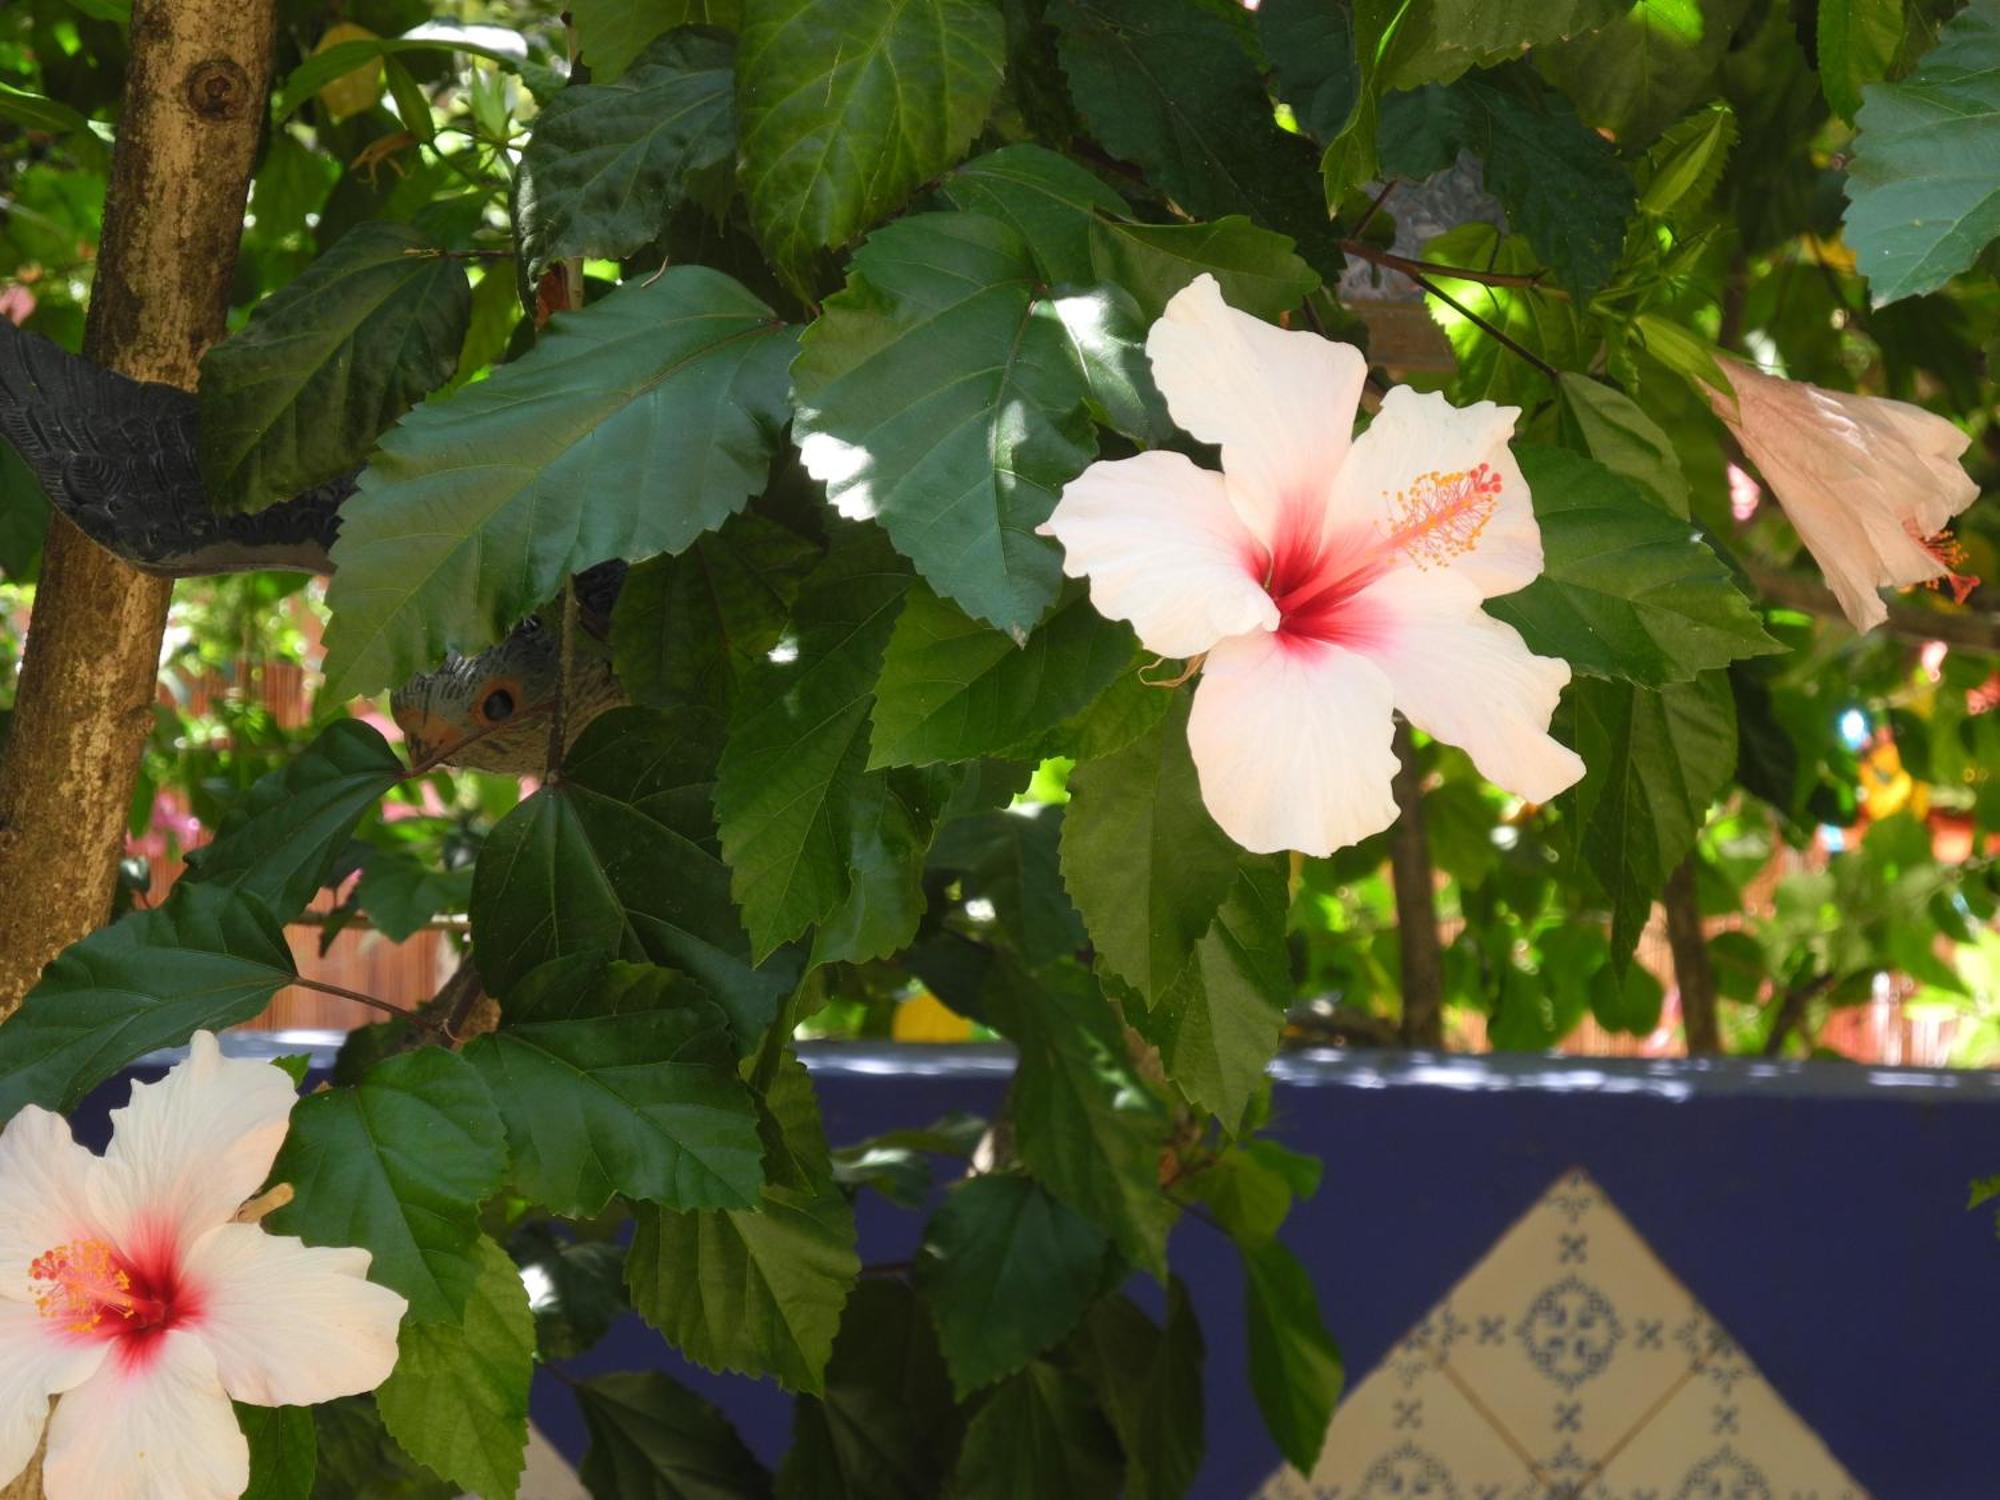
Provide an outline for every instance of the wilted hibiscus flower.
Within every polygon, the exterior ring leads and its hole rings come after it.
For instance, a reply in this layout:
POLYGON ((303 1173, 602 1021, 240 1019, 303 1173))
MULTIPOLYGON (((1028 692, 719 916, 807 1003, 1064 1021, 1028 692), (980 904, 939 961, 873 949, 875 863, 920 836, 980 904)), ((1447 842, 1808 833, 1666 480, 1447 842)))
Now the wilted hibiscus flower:
POLYGON ((296 1091, 283 1071, 269 1064, 223 1058, 212 1034, 198 1032, 189 1056, 157 1084, 135 1086, 129 1105, 113 1113, 115 1136, 102 1159, 76 1144, 62 1118, 30 1105, 0 1132, 0 1484, 19 1474, 48 1426, 43 1488, 51 1500, 234 1500, 249 1484, 247 1445, 230 1404, 310 1404, 372 1389, 392 1370, 405 1299, 364 1279, 370 1256, 360 1249, 315 1248, 232 1219, 263 1182, 284 1137, 296 1091))
POLYGON ((1848 619, 1861 631, 1880 624, 1888 614, 1877 590, 1929 583, 1947 584, 1961 597, 1978 581, 1956 573, 1957 550, 1944 533, 1948 522, 1977 499, 1978 489, 1958 461, 1971 439, 1950 421, 1905 402, 1838 392, 1773 376, 1733 359, 1725 364, 1732 391, 1703 387, 1711 405, 1756 465, 1822 571, 1848 619))
POLYGON ((1540 572, 1543 553, 1527 487, 1507 447, 1517 410, 1482 402, 1465 408, 1404 388, 1391 390, 1366 433, 1351 437, 1366 366, 1357 349, 1308 333, 1281 330, 1227 306, 1213 277, 1202 275, 1173 298, 1147 338, 1152 371, 1175 420, 1198 440, 1221 445, 1220 474, 1167 450, 1093 464, 1068 486, 1044 530, 1064 544, 1068 574, 1089 578, 1092 603, 1105 615, 1130 621, 1147 650, 1201 664, 1187 733, 1205 803, 1222 828, 1247 849, 1324 855, 1380 831, 1396 819, 1392 712, 1469 754, 1483 775, 1527 799, 1545 801, 1583 775, 1582 761, 1546 733, 1569 665, 1531 653, 1513 628, 1483 613, 1481 601, 1522 588, 1540 572))

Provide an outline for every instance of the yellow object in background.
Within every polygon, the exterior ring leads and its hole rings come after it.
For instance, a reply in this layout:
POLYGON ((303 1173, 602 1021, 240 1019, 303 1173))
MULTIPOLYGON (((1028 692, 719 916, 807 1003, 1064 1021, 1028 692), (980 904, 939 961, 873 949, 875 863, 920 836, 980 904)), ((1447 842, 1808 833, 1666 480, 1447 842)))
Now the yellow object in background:
MULTIPOLYGON (((327 83, 319 91, 318 96, 335 122, 371 109, 382 97, 384 86, 384 68, 382 58, 376 57, 327 83)), ((376 40, 376 33, 358 25, 344 22, 330 27, 323 35, 314 50, 316 55, 344 43, 376 40)))
POLYGON ((1883 820, 1907 809, 1920 818, 1928 814, 1929 788, 1915 781, 1902 764, 1894 740, 1885 737, 1865 752, 1859 763, 1859 783, 1863 809, 1871 821, 1883 820))
POLYGON ((892 1018, 892 1039, 899 1042, 943 1043, 962 1042, 971 1038, 974 1023, 947 1007, 928 991, 923 991, 899 1004, 892 1018))

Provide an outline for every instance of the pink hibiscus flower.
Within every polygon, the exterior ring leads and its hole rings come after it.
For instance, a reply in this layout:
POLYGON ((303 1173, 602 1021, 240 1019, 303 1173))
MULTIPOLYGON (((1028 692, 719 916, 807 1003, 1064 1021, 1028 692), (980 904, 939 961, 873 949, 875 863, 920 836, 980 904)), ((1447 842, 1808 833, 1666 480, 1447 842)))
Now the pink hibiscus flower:
POLYGON ((1227 306, 1213 277, 1202 275, 1173 298, 1147 338, 1152 371, 1176 421, 1200 441, 1221 445, 1220 474, 1164 449, 1092 465, 1066 488, 1044 531, 1064 544, 1066 573, 1089 579, 1092 602, 1105 615, 1131 622, 1144 646, 1164 657, 1202 659, 1187 735, 1205 803, 1222 828, 1247 849, 1324 855, 1383 830, 1396 818, 1392 712, 1469 754, 1484 776, 1531 801, 1545 801, 1583 775, 1582 761, 1546 733, 1569 665, 1531 653, 1513 628, 1483 613, 1481 600, 1520 589, 1540 572, 1543 554, 1527 487, 1506 445, 1518 411, 1484 402, 1456 409, 1441 397, 1396 387, 1358 440, 1351 436, 1366 367, 1358 350, 1307 332, 1283 331, 1227 306))

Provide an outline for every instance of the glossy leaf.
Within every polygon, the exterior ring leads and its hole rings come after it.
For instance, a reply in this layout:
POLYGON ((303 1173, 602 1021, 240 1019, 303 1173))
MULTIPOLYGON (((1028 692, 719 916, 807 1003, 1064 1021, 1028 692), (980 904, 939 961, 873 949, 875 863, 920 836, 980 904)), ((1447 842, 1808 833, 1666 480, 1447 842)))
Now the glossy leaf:
POLYGON ((1159 318, 1169 300, 1200 274, 1214 275, 1229 305, 1274 322, 1292 310, 1321 283, 1319 275, 1293 252, 1290 238, 1261 228, 1239 214, 1200 224, 1157 225, 1098 219, 1092 220, 1090 246, 1093 271, 1099 279, 1117 283, 1132 292, 1147 323, 1159 318))
POLYGON ((1750 5, 1748 0, 1638 0, 1606 25, 1540 51, 1537 60, 1545 74, 1574 102, 1580 115, 1590 126, 1607 129, 1625 143, 1644 146, 1714 90, 1717 70, 1750 5))
POLYGON ((567 8, 576 33, 579 51, 594 84, 613 83, 653 39, 679 26, 700 25, 736 30, 742 19, 742 0, 571 0, 567 8))
POLYGON ((1097 214, 1124 216, 1129 207, 1117 193, 1083 166, 1042 146, 1024 142, 977 156, 950 172, 941 185, 941 193, 954 207, 982 214, 1009 224, 1019 235, 1052 283, 1084 284, 1093 278, 1089 228, 1097 214))
POLYGON ((250 1482, 241 1500, 307 1500, 312 1493, 317 1465, 317 1448, 312 1409, 294 1406, 254 1406, 238 1403, 235 1407, 236 1419, 250 1449, 250 1482))
POLYGON ((1321 1320, 1317 1294, 1305 1267, 1283 1243, 1274 1239, 1239 1247, 1246 1274, 1246 1305, 1250 1382, 1265 1424, 1286 1460, 1302 1474, 1314 1471, 1345 1376, 1340 1352, 1321 1320))
POLYGON ((1614 474, 1626 480, 1663 511, 1685 521, 1689 515, 1689 486, 1671 438, 1628 396, 1613 387, 1582 374, 1566 371, 1559 382, 1564 414, 1574 426, 1588 455, 1614 474))

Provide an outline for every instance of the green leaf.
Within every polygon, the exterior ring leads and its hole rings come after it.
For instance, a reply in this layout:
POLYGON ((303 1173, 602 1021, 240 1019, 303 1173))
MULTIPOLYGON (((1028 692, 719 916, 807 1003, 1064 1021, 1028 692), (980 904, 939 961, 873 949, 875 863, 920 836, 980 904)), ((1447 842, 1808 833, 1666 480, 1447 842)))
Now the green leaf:
POLYGON ((539 1272, 540 1284, 533 1299, 538 1357, 542 1362, 575 1357, 594 1347, 630 1308, 624 1290, 624 1244, 587 1239, 568 1240, 544 1219, 514 1234, 508 1248, 526 1276, 539 1272))
POLYGON ((518 54, 472 40, 473 33, 454 31, 450 34, 405 38, 374 37, 346 41, 312 54, 296 67, 271 94, 272 126, 280 125, 331 82, 378 59, 411 51, 445 54, 461 52, 496 63, 503 71, 518 72, 523 64, 518 54))
POLYGON ((756 1376, 769 1375, 787 1390, 820 1393, 842 1310, 860 1268, 852 1210, 838 1189, 767 1186, 757 1210, 708 1210, 686 1213, 645 1205, 639 1209, 626 1271, 635 1309, 685 1355, 706 1368, 756 1376))
POLYGON ((1749 0, 1638 0, 1619 17, 1594 32, 1542 49, 1535 58, 1540 69, 1574 102, 1581 117, 1593 127, 1606 129, 1629 146, 1643 145, 1716 90, 1716 72, 1749 6, 1749 0))
POLYGON ((1174 1206, 1158 1189, 1158 1164, 1169 1124, 1163 1108, 1133 1071, 1118 1020, 1104 996, 1082 971, 1065 965, 1032 977, 1012 963, 996 962, 984 996, 993 1024, 1016 1044, 1020 1057, 1014 1083, 1013 1106, 1018 1152, 1037 1180, 1056 1197, 1106 1231, 1125 1257, 1163 1280, 1165 1273, 1165 1240, 1175 1216, 1174 1206))
POLYGON ((1852 123, 1862 105, 1864 87, 1884 81, 1903 41, 1905 0, 1818 0, 1816 40, 1820 80, 1827 102, 1842 119, 1852 123))
POLYGON ((1644 213, 1657 217, 1687 218, 1707 207, 1738 138, 1737 117, 1727 101, 1715 100, 1670 127, 1648 153, 1642 173, 1639 206, 1644 213))
POLYGON ((1159 318, 1171 297, 1202 273, 1215 276, 1229 305, 1273 322, 1292 310, 1321 283, 1319 275, 1293 252, 1289 237, 1259 228, 1238 214, 1205 224, 1157 225, 1093 219, 1090 246, 1093 270, 1098 279, 1117 283, 1134 294, 1146 323, 1159 318))
POLYGON ((1311 1197, 1318 1189, 1322 1169, 1319 1159, 1295 1153, 1266 1138, 1252 1136, 1223 1151, 1207 1169, 1184 1179, 1185 1190, 1201 1202, 1224 1231, 1239 1244, 1254 1245, 1275 1237, 1296 1201, 1311 1197))
POLYGON ((241 1500, 306 1500, 312 1493, 317 1465, 317 1448, 312 1409, 298 1406, 257 1406, 235 1403, 235 1417, 249 1445, 250 1482, 241 1500))
POLYGON ((959 875, 966 900, 984 899, 993 905, 995 919, 1031 968, 1081 951, 1086 941, 1081 921, 1064 890, 1059 867, 1059 835, 1065 809, 1041 804, 1024 804, 1020 809, 992 810, 952 820, 941 829, 930 854, 930 867, 959 875))
POLYGON ((1106 1298, 1092 1306, 1073 1345, 1081 1371, 1113 1426, 1125 1455, 1125 1500, 1177 1500, 1190 1493, 1204 1454, 1203 1341, 1186 1285, 1178 1277, 1169 1281, 1164 1330, 1122 1294, 1106 1298))
POLYGON ((742 22, 742 0, 572 0, 567 9, 576 34, 580 58, 589 68, 593 84, 607 84, 615 81, 630 63, 658 36, 677 27, 702 24, 735 31, 742 22))
POLYGON ((289 1134, 273 1168, 273 1180, 292 1183, 297 1196, 269 1219, 273 1231, 299 1235, 310 1245, 359 1246, 372 1252, 371 1278, 407 1297, 413 1322, 459 1322, 481 1276, 478 1208, 499 1186, 506 1166, 505 1131, 478 1072, 459 1055, 432 1046, 386 1058, 368 1070, 358 1085, 311 1094, 293 1112, 289 1134))
POLYGON ((474 1040, 463 1053, 484 1076, 508 1131, 514 1185, 528 1198, 560 1215, 585 1218, 601 1213, 613 1195, 686 1209, 751 1206, 763 1184, 762 1153, 753 1103, 738 1074, 728 1019, 694 984, 668 970, 607 961, 588 953, 552 961, 529 973, 508 991, 500 1029, 474 1040))
POLYGON ((221 508, 257 511, 353 469, 394 421, 452 376, 471 315, 470 288, 462 262, 443 257, 427 236, 407 224, 358 224, 282 289, 256 306, 246 327, 209 349, 201 364, 201 462, 211 495, 221 508))
POLYGON ((1155 1003, 1181 975, 1237 882, 1240 851, 1215 824, 1203 805, 1186 735, 1187 703, 1184 693, 1164 720, 1123 750, 1079 768, 1072 774, 1062 842, 1062 875, 1103 965, 1155 1003))
POLYGON ((534 1332, 527 1293, 515 1263, 491 1240, 481 1235, 472 1246, 477 1275, 460 1321, 436 1324, 407 1319, 400 1333, 397 1365, 378 1392, 377 1401, 386 1430, 410 1455, 435 1472, 487 1500, 511 1500, 521 1479, 527 1437, 529 1388, 533 1370, 534 1332))
POLYGON ((462 912, 469 902, 473 872, 469 867, 441 871, 423 859, 396 851, 370 850, 353 894, 361 909, 367 913, 373 928, 394 943, 403 943, 445 911, 462 912))
POLYGON ((105 141, 99 138, 86 116, 62 102, 0 81, 0 119, 26 130, 66 138, 66 144, 79 163, 87 168, 102 171, 108 159, 105 141))
POLYGON ((1689 517, 1689 487, 1671 438, 1628 396, 1611 386, 1580 373, 1565 371, 1558 382, 1565 416, 1575 427, 1589 456, 1636 488, 1658 508, 1684 521, 1689 517))
POLYGON ((799 440, 806 465, 844 515, 876 518, 937 592, 1010 633, 1025 634, 1056 596, 1061 578, 1055 545, 1033 533, 1052 511, 1059 492, 1095 455, 1095 434, 1085 407, 1091 393, 1023 239, 1010 226, 978 215, 954 213, 908 217, 877 231, 853 257, 848 281, 804 336, 793 371, 799 440))
MULTIPOLYGON (((1497 327, 1517 344, 1558 369, 1585 367, 1596 347, 1595 337, 1572 301, 1535 288, 1496 286, 1435 274, 1429 278, 1438 289, 1474 317, 1469 317, 1436 295, 1427 295, 1427 308, 1452 345, 1459 371, 1451 388, 1459 403, 1485 399, 1534 407, 1550 393, 1550 382, 1541 371, 1490 335, 1480 323, 1497 327)), ((1425 244, 1424 259, 1444 264, 1524 276, 1543 268, 1523 237, 1503 234, 1493 225, 1475 221, 1462 224, 1425 244)))
POLYGON ((613 658, 620 686, 632 701, 661 709, 699 708, 725 715, 735 700, 738 681, 780 643, 800 581, 821 553, 797 535, 747 511, 736 516, 677 556, 660 556, 631 568, 613 609, 613 658))
POLYGON ((888 6, 869 0, 748 0, 737 74, 742 126, 742 178, 754 230, 774 263, 804 287, 814 250, 845 244, 904 204, 914 190, 955 162, 985 121, 1003 74, 1004 36, 1001 15, 991 0, 911 0, 888 6))
POLYGON ((519 166, 516 218, 527 275, 532 283, 551 264, 571 256, 624 257, 664 235, 674 209, 687 202, 720 212, 733 189, 736 137, 733 94, 735 42, 724 33, 678 29, 654 40, 616 82, 573 85, 558 92, 539 112, 519 166))
POLYGON ((1091 608, 1085 588, 1071 587, 1048 618, 1023 643, 972 619, 925 587, 910 589, 884 654, 876 687, 869 764, 871 768, 965 760, 1022 746, 1087 706, 1132 660, 1137 645, 1127 626, 1106 621, 1091 608))
POLYGON ((1593 460, 1562 450, 1524 445, 1516 451, 1533 496, 1544 549, 1544 572, 1524 590, 1487 603, 1488 612, 1518 628, 1532 651, 1567 659, 1579 673, 1657 686, 1687 681, 1703 670, 1783 649, 1765 633, 1752 607, 1713 552, 1686 523, 1658 509, 1632 485, 1593 460))
POLYGON ((579 1475, 595 1500, 767 1500, 772 1493, 771 1475, 750 1451, 729 1421, 717 1408, 661 1373, 633 1371, 601 1375, 573 1386, 591 1441, 579 1475))
POLYGON ((767 1025, 792 977, 779 968, 752 969, 748 941, 728 892, 728 873, 716 852, 711 793, 716 752, 714 727, 693 715, 671 716, 633 707, 601 714, 571 749, 561 779, 520 804, 501 821, 483 848, 475 874, 470 912, 474 944, 485 983, 504 1001, 527 972, 553 958, 592 949, 625 960, 664 964, 690 973, 727 1014, 746 1049, 767 1025))
POLYGON ((2000 0, 1974 0, 1945 26, 1911 78, 1870 89, 1856 119, 1859 132, 1848 168, 1845 234, 1877 305, 1936 290, 1968 267, 2000 233, 2000 77, 2000 0))
POLYGON ((1084 284, 1094 279, 1089 232, 1097 213, 1123 217, 1130 209, 1121 197, 1084 167, 1044 147, 1026 142, 974 157, 949 173, 939 191, 952 206, 1006 222, 1018 233, 1051 283, 1084 284))
POLYGON ((988 1173, 957 1185, 927 1226, 916 1269, 917 1284, 930 1306, 954 1390, 960 1399, 1019 1368, 1070 1333, 1103 1282, 1109 1243, 1097 1227, 1059 1202, 1029 1177, 988 1173))
POLYGON ((723 851, 731 871, 731 886, 760 958, 833 912, 854 888, 849 857, 858 830, 883 811, 865 780, 866 734, 875 678, 910 576, 879 533, 868 527, 847 532, 801 588, 794 612, 796 648, 790 659, 758 663, 741 686, 719 772, 716 799, 723 851))
POLYGON ((1659 1026, 1665 991, 1660 981, 1642 964, 1629 964, 1620 975, 1613 965, 1606 964, 1593 973, 1589 982, 1590 1007, 1596 1020, 1608 1031, 1647 1036, 1659 1026))
POLYGON ((1306 260, 1322 275, 1336 275, 1343 263, 1319 195, 1312 186, 1312 149, 1275 125, 1259 70, 1224 17, 1193 4, 1165 5, 1153 0, 1058 0, 1048 8, 1072 94, 1093 135, 1112 155, 1134 163, 1185 212, 1207 220, 1239 213, 1294 238, 1306 260))
POLYGON ((1510 963, 1499 971, 1497 996, 1487 1032, 1495 1050, 1540 1052, 1554 1049, 1581 1020, 1589 1006, 1587 988, 1568 982, 1569 976, 1546 971, 1532 975, 1510 963))
POLYGON ((1039 1359, 1004 1382, 979 1407, 968 1428, 949 1495, 955 1500, 1018 1500, 1027 1496, 1061 1496, 1065 1500, 1113 1500, 1120 1483, 1119 1449, 1114 1436, 1081 1379, 1039 1359))
POLYGON ((922 881, 925 857, 933 832, 936 806, 922 773, 899 771, 858 777, 846 808, 849 833, 846 895, 821 920, 811 948, 811 963, 859 962, 888 957, 906 947, 915 936, 927 903, 922 881))
POLYGON ((433 666, 447 652, 489 645, 559 589, 566 575, 605 559, 680 551, 760 492, 786 415, 785 368, 794 344, 790 330, 734 280, 704 267, 683 264, 646 283, 628 284, 579 312, 557 315, 530 352, 444 402, 427 403, 388 434, 342 514, 327 640, 328 693, 336 698, 379 690, 433 666))
POLYGON ((353 1500, 364 1495, 370 1500, 459 1500, 463 1493, 458 1486, 441 1481, 410 1459, 385 1432, 374 1396, 343 1398, 311 1408, 320 1462, 312 1500, 353 1500))
POLYGON ((1324 1327, 1311 1278, 1296 1256, 1277 1239, 1239 1245, 1246 1275, 1246 1303, 1250 1380, 1264 1422, 1286 1460, 1302 1474, 1314 1471, 1345 1376, 1339 1348, 1324 1327))
POLYGON ((1726 673, 1707 673, 1692 682, 1652 691, 1631 684, 1580 679, 1573 682, 1557 715, 1555 732, 1585 760, 1587 775, 1567 796, 1573 803, 1578 854, 1613 902, 1612 953, 1621 966, 1629 959, 1659 891, 1693 844, 1711 803, 1732 775, 1737 754, 1734 703, 1726 673))
POLYGON ((1277 1051, 1292 987, 1286 940, 1287 893, 1284 873, 1274 860, 1246 860, 1227 897, 1181 974, 1158 996, 1151 1010, 1132 1014, 1130 1022, 1158 1048, 1169 1075, 1190 1101, 1217 1116, 1226 1132, 1238 1129, 1253 1096, 1263 1083, 1266 1066, 1277 1051))
POLYGON ((191 884, 175 890, 161 907, 134 912, 67 948, 50 963, 15 1014, 0 1029, 0 1123, 30 1103, 66 1113, 90 1090, 148 1051, 185 1043, 196 1029, 218 1030, 253 1019, 296 973, 282 929, 265 906, 250 895, 191 884))
POLYGON ((282 768, 261 778, 219 824, 212 842, 189 853, 187 881, 254 895, 286 921, 300 913, 332 875, 358 821, 404 775, 403 763, 377 729, 357 719, 336 719, 282 768))
POLYGON ((1257 15, 1259 39, 1275 73, 1278 94, 1291 106, 1297 121, 1306 132, 1324 143, 1339 133, 1354 110, 1361 86, 1360 65, 1356 53, 1351 10, 1344 0, 1263 0, 1257 15))
POLYGON ((1474 67, 1486 68, 1520 55, 1526 49, 1550 46, 1590 32, 1617 18, 1629 6, 1629 0, 1420 0, 1405 6, 1385 61, 1385 88, 1408 89, 1425 83, 1450 81, 1474 67))
POLYGON ((794 1405, 794 1440, 778 1478, 779 1500, 934 1500, 944 1492, 961 1437, 962 1419, 954 1403, 931 1323, 913 1288, 898 1279, 872 1278, 859 1281, 850 1298, 826 1373, 824 1396, 799 1398, 794 1405))

